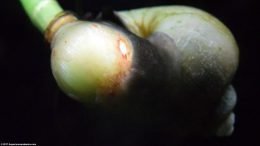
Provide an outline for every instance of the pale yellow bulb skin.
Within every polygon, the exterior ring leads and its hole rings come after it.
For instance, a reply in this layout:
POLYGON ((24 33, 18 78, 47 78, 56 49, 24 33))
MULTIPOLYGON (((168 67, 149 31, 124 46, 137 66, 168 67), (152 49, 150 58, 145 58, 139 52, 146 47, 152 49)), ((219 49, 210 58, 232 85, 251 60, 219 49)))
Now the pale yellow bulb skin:
POLYGON ((79 21, 74 21, 76 22, 69 23, 61 27, 55 35, 51 44, 52 50, 51 61, 51 65, 54 76, 62 90, 70 96, 80 101, 87 102, 95 102, 98 100, 107 100, 105 99, 97 99, 106 96, 119 94, 124 91, 124 86, 128 76, 133 54, 132 46, 130 41, 123 33, 103 24, 79 21))

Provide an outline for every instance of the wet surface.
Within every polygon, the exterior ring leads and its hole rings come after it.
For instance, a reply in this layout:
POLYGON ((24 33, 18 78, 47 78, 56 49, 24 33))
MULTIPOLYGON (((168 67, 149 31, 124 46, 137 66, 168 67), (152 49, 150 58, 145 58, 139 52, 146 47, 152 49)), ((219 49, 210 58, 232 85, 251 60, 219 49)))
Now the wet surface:
POLYGON ((148 125, 141 126, 137 123, 138 119, 133 119, 131 126, 127 124, 127 116, 120 117, 118 113, 108 113, 89 107, 85 107, 63 94, 57 86, 51 72, 50 65, 50 52, 49 45, 42 35, 33 27, 21 9, 17 1, 4 1, 1 7, 0 13, 1 19, 0 24, 1 28, 0 39, 0 85, 1 89, 0 100, 0 142, 20 143, 22 142, 37 143, 38 145, 73 146, 77 145, 81 146, 88 145, 127 145, 131 146, 169 145, 183 145, 187 146, 195 144, 217 146, 259 145, 258 134, 260 120, 259 103, 259 76, 260 72, 259 59, 259 35, 259 23, 256 19, 258 14, 256 7, 256 2, 239 0, 221 1, 213 0, 215 1, 200 0, 196 1, 188 0, 178 0, 174 1, 158 0, 152 0, 148 2, 141 1, 113 0, 104 2, 100 0, 78 2, 67 0, 59 0, 65 8, 77 12, 82 18, 86 11, 95 12, 91 15, 97 15, 99 10, 113 8, 118 10, 132 8, 157 5, 174 4, 188 5, 198 7, 211 13, 217 17, 229 27, 237 40, 240 50, 240 65, 233 82, 234 87, 237 91, 238 103, 235 109, 236 117, 236 121, 234 134, 230 137, 224 138, 211 138, 205 139, 194 137, 184 139, 176 139, 170 135, 169 128, 161 131, 148 125))

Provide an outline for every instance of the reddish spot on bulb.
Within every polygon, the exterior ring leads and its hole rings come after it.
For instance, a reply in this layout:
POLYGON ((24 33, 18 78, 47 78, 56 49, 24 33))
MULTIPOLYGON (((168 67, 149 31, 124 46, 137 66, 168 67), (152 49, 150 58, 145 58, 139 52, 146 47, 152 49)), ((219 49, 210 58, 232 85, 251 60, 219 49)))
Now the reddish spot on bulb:
POLYGON ((118 34, 115 43, 115 47, 113 48, 115 52, 117 57, 116 66, 116 71, 111 75, 107 76, 105 80, 103 80, 100 84, 99 91, 100 97, 103 97, 100 102, 109 103, 116 103, 120 101, 121 100, 116 97, 120 97, 119 95, 123 93, 127 84, 131 68, 132 60, 132 54, 133 49, 131 43, 126 37, 121 35, 122 34, 118 34))
POLYGON ((127 57, 127 51, 128 53, 127 47, 124 41, 120 40, 119 41, 119 48, 121 53, 124 58, 127 57))
POLYGON ((95 28, 98 28, 98 25, 94 23, 91 25, 95 28))

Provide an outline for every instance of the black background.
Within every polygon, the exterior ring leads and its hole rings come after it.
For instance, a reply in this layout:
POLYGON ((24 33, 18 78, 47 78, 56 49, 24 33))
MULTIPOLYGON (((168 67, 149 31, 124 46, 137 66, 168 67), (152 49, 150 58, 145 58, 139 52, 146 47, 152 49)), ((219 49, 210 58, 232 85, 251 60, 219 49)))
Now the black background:
POLYGON ((205 10, 214 15, 226 24, 232 31, 238 43, 240 50, 240 65, 233 82, 238 94, 238 103, 235 109, 236 116, 235 133, 229 138, 190 139, 184 142, 176 143, 174 139, 157 133, 156 135, 150 134, 138 139, 130 139, 133 137, 113 137, 109 136, 109 129, 103 128, 107 126, 101 126, 97 128, 93 128, 95 121, 88 117, 93 117, 94 113, 86 110, 78 103, 70 99, 61 92, 57 86, 51 73, 50 66, 50 53, 49 44, 45 41, 43 37, 32 25, 22 9, 18 1, 3 1, 0 6, 0 91, 0 142, 20 143, 24 142, 47 146, 54 145, 72 145, 76 146, 91 145, 165 145, 169 144, 182 145, 194 145, 194 143, 202 145, 224 146, 229 145, 251 145, 249 146, 259 145, 260 134, 258 133, 260 129, 259 94, 260 53, 259 49, 260 33, 259 29, 260 25, 258 21, 260 17, 258 11, 257 3, 249 0, 228 0, 224 1, 216 0, 167 0, 108 0, 104 2, 100 0, 81 0, 76 1, 70 0, 60 0, 61 5, 67 10, 71 10, 82 16, 87 12, 97 12, 104 8, 110 7, 119 10, 149 6, 177 4, 194 6, 205 10), (95 135, 95 130, 103 131, 103 138, 100 138, 95 135))

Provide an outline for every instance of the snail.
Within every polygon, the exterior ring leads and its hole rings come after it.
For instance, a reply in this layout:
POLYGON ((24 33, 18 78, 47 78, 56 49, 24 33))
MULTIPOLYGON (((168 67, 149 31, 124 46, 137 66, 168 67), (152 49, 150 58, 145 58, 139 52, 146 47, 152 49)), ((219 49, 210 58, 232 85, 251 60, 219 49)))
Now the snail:
MULTIPOLYGON (((140 109, 154 112, 169 110, 173 113, 166 116, 172 116, 178 119, 176 123, 180 129, 174 129, 185 135, 194 134, 206 135, 211 134, 221 136, 229 135, 233 132, 234 116, 232 111, 236 102, 236 96, 235 91, 231 84, 232 79, 237 69, 239 60, 239 53, 237 44, 232 34, 228 28, 216 18, 208 13, 196 8, 185 6, 163 6, 144 8, 125 11, 115 11, 114 14, 122 23, 123 27, 110 22, 103 21, 95 22, 78 20, 73 14, 63 11, 56 2, 57 9, 48 16, 48 21, 44 20, 44 26, 36 20, 35 25, 39 24, 41 31, 45 33, 45 37, 51 43, 51 68, 58 85, 68 96, 86 104, 97 104, 107 107, 118 107, 129 108, 138 105, 140 109)), ((35 11, 47 10, 48 4, 52 3, 52 9, 55 1, 49 0, 40 1, 35 11)), ((22 4, 26 5, 27 0, 21 0, 22 4)), ((31 15, 32 20, 37 15, 31 15)), ((36 12, 41 16, 45 14, 36 12)), ((157 116, 161 117, 159 112, 157 116)))

